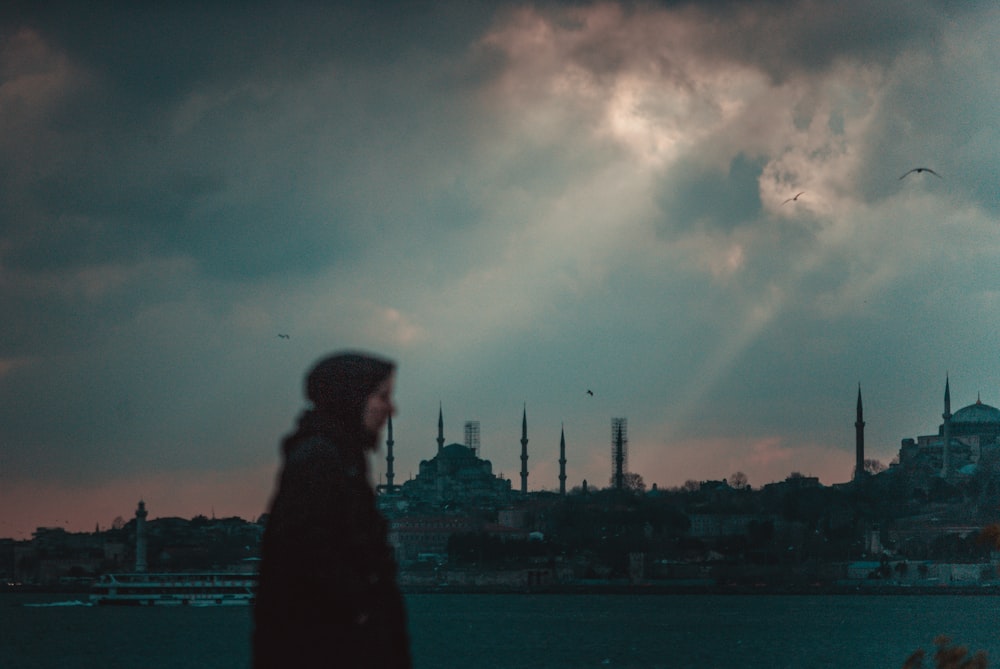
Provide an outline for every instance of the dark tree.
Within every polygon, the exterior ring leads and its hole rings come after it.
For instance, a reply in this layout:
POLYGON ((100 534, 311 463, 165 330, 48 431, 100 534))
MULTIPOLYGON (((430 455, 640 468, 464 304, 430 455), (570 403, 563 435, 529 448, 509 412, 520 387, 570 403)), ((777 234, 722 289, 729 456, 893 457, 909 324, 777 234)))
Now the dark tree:
POLYGON ((875 475, 887 470, 887 466, 877 459, 865 459, 863 464, 865 473, 875 475))

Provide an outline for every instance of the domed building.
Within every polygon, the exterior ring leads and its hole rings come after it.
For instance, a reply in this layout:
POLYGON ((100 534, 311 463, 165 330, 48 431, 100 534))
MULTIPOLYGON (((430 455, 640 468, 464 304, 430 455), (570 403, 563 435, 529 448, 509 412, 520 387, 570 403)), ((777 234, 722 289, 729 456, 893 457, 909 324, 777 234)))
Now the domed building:
POLYGON ((459 443, 444 445, 443 418, 439 411, 438 432, 438 452, 433 458, 420 462, 417 476, 401 485, 402 496, 413 503, 423 503, 435 506, 454 504, 465 507, 487 507, 496 508, 510 502, 512 490, 511 480, 493 475, 491 462, 478 456, 473 448, 459 443))
POLYGON ((951 418, 951 436, 955 438, 964 437, 970 437, 977 443, 985 438, 992 443, 1000 434, 1000 410, 984 403, 978 397, 976 403, 958 410, 951 418))
MULTIPOLYGON (((447 558, 449 539, 454 535, 483 531, 486 523, 484 511, 495 512, 510 505, 515 497, 510 480, 493 474, 491 461, 479 457, 475 445, 455 443, 445 445, 443 414, 439 409, 437 451, 433 458, 420 461, 417 475, 399 486, 386 485, 381 489, 380 506, 390 519, 388 539, 394 547, 399 564, 405 567, 414 563, 440 561, 447 558)), ((526 418, 522 420, 522 453, 526 447, 526 418)), ((523 455, 522 481, 527 480, 526 455, 523 455)), ((478 428, 476 436, 470 443, 478 443, 478 428)), ((467 425, 466 439, 470 437, 467 425)))
POLYGON ((943 476, 971 474, 982 459, 1000 454, 1000 409, 984 403, 978 397, 975 403, 962 408, 952 414, 950 410, 950 382, 946 379, 943 420, 936 434, 903 439, 899 454, 900 466, 927 463, 939 470, 943 476))

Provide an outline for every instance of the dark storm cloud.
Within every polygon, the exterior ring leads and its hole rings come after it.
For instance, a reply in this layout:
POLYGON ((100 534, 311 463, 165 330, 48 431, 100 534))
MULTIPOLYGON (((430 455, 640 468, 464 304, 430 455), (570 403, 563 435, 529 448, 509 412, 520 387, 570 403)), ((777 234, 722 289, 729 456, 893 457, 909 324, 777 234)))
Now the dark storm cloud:
MULTIPOLYGON (((438 67, 467 48, 489 14, 466 7, 445 11, 389 6, 250 3, 238 12, 189 4, 130 7, 68 3, 10 11, 5 40, 35 41, 34 50, 66 59, 85 83, 48 102, 42 115, 26 123, 32 132, 10 142, 26 153, 30 142, 35 176, 20 174, 21 189, 0 199, 7 214, 5 255, 8 266, 50 265, 71 267, 133 255, 136 249, 157 248, 193 256, 207 274, 235 277, 321 269, 356 249, 356 231, 373 226, 372 201, 393 202, 387 186, 373 193, 365 171, 411 167, 404 153, 422 149, 412 144, 407 128, 449 122, 449 114, 434 108, 434 88, 468 86, 486 72, 475 58, 467 68, 438 67), (423 59, 443 76, 407 85, 401 64, 423 59), (323 208, 304 203, 319 190, 329 193, 323 208)), ((8 63, 8 77, 27 77, 32 70, 53 66, 39 58, 8 63)), ((13 175, 21 167, 12 151, 0 172, 13 175)))
MULTIPOLYGON (((495 51, 472 47, 495 16, 507 10, 493 3, 441 5, 338 3, 259 3, 232 8, 184 3, 137 8, 114 3, 92 7, 82 3, 22 3, 7 11, 6 39, 22 30, 35 30, 51 50, 64 54, 89 82, 51 105, 37 129, 50 139, 35 156, 39 177, 27 182, 16 199, 0 199, 18 231, 5 251, 8 264, 26 266, 39 262, 70 266, 115 258, 139 248, 159 246, 196 257, 205 273, 237 277, 288 271, 316 271, 357 249, 352 231, 372 227, 371 201, 392 201, 393 196, 354 182, 359 171, 389 168, 402 154, 401 167, 411 168, 404 154, 425 148, 412 145, 406 127, 454 127, 446 111, 434 107, 435 86, 448 96, 494 77, 502 63, 495 51), (428 91, 405 87, 399 65, 410 60, 438 72, 428 91), (181 107, 201 97, 212 101, 184 129, 176 128, 181 107), (296 109, 295 95, 318 85, 325 109, 296 109), (333 191, 322 211, 300 204, 320 187, 333 191), (324 175, 313 174, 320 149, 328 153, 324 175), (274 119, 295 119, 296 131, 274 119), (294 238, 279 232, 294 225, 294 238), (278 172, 262 163, 286 165, 278 172), (325 177, 327 187, 309 180, 325 177)), ((824 69, 841 57, 881 63, 909 45, 935 44, 945 6, 855 3, 847 5, 711 2, 665 4, 707 17, 694 40, 702 58, 755 64, 777 78, 802 69, 824 69)), ((618 72, 629 64, 629 42, 590 41, 577 46, 572 56, 594 74, 618 72)), ((539 146, 537 154, 524 156, 521 169, 533 169, 542 181, 560 170, 551 164, 554 146, 539 146)), ((581 3, 548 3, 545 10, 558 14, 581 3)), ((397 215, 411 205, 389 205, 380 214, 397 215)), ((667 72, 681 72, 686 64, 664 62, 667 72)), ((18 170, 14 160, 0 168, 6 175, 18 170)), ((468 216, 475 207, 463 205, 454 214, 468 216)), ((454 223, 457 218, 439 217, 440 224, 454 223)), ((635 3, 632 12, 654 6, 635 3)), ((434 218, 434 203, 425 218, 434 218)))
MULTIPOLYGON (((678 1, 618 3, 627 13, 642 15, 655 8, 673 11, 676 22, 688 22, 699 25, 698 34, 690 38, 700 60, 741 63, 760 68, 778 82, 793 75, 820 72, 845 59, 868 64, 885 64, 910 47, 934 50, 949 21, 959 16, 990 8, 990 2, 955 3, 944 0, 913 2, 898 0, 875 3, 859 0, 836 3, 806 2, 799 0, 704 0, 678 1)), ((609 44, 587 43, 577 50, 576 57, 597 71, 613 71, 625 60, 626 47, 608 49, 609 44)), ((581 8, 592 3, 550 2, 537 5, 553 14, 555 23, 568 30, 583 25, 566 18, 563 13, 568 8, 581 8)), ((668 59, 661 62, 664 72, 673 69, 668 59)))
POLYGON ((676 166, 661 184, 659 204, 664 217, 657 227, 668 235, 697 228, 713 231, 729 231, 738 226, 748 224, 760 214, 759 178, 764 161, 752 160, 741 154, 733 159, 727 171, 692 164, 676 166))
POLYGON ((778 80, 794 72, 825 70, 840 59, 847 58, 870 64, 885 62, 909 44, 924 44, 935 39, 940 31, 941 11, 928 4, 897 1, 874 3, 861 1, 840 3, 786 3, 772 12, 762 13, 750 3, 733 10, 733 23, 717 26, 718 32, 710 37, 713 46, 734 59, 759 65, 778 80))
POLYGON ((389 63, 417 52, 464 52, 471 36, 479 35, 493 17, 489 2, 404 3, 264 1, 204 4, 196 2, 150 3, 139 7, 129 2, 110 2, 93 5, 72 1, 46 3, 16 2, 6 12, 7 26, 26 26, 50 37, 95 69, 106 73, 121 93, 145 102, 174 98, 195 84, 242 75, 248 69, 263 68, 265 73, 278 74, 302 68, 315 68, 332 61, 348 65, 389 63))

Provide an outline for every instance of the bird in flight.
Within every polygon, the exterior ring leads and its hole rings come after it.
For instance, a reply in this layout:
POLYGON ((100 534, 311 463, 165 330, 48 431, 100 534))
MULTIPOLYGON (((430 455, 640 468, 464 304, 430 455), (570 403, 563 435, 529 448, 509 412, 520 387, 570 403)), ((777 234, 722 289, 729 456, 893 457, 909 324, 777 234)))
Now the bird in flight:
POLYGON ((781 204, 783 205, 786 203, 793 201, 797 201, 798 199, 805 192, 799 192, 793 197, 787 199, 781 204))
POLYGON ((290 339, 290 335, 289 334, 279 333, 278 336, 280 338, 286 339, 290 339))
POLYGON ((943 178, 933 170, 929 168, 923 167, 917 167, 912 169, 911 169, 902 175, 899 179, 901 180, 907 176, 912 173, 918 173, 927 172, 939 178, 943 178))
POLYGON ((588 395, 593 396, 594 394, 592 390, 588 389, 586 392, 588 395))

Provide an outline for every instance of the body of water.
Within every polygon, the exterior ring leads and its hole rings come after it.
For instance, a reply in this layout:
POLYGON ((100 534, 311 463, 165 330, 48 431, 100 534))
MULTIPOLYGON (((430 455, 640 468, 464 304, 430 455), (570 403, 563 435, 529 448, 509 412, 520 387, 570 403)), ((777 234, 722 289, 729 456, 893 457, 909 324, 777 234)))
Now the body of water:
MULTIPOLYGON (((898 668, 917 647, 932 653, 934 637, 945 633, 959 644, 987 652, 1000 669, 1000 619, 997 596, 769 595, 522 595, 425 594, 407 596, 416 669, 544 668, 548 669, 671 668, 807 669, 812 668, 898 668)), ((23 606, 69 601, 68 596, 0 594, 0 668, 19 668, 245 668, 249 666, 250 609, 242 607, 127 607, 23 606)))

